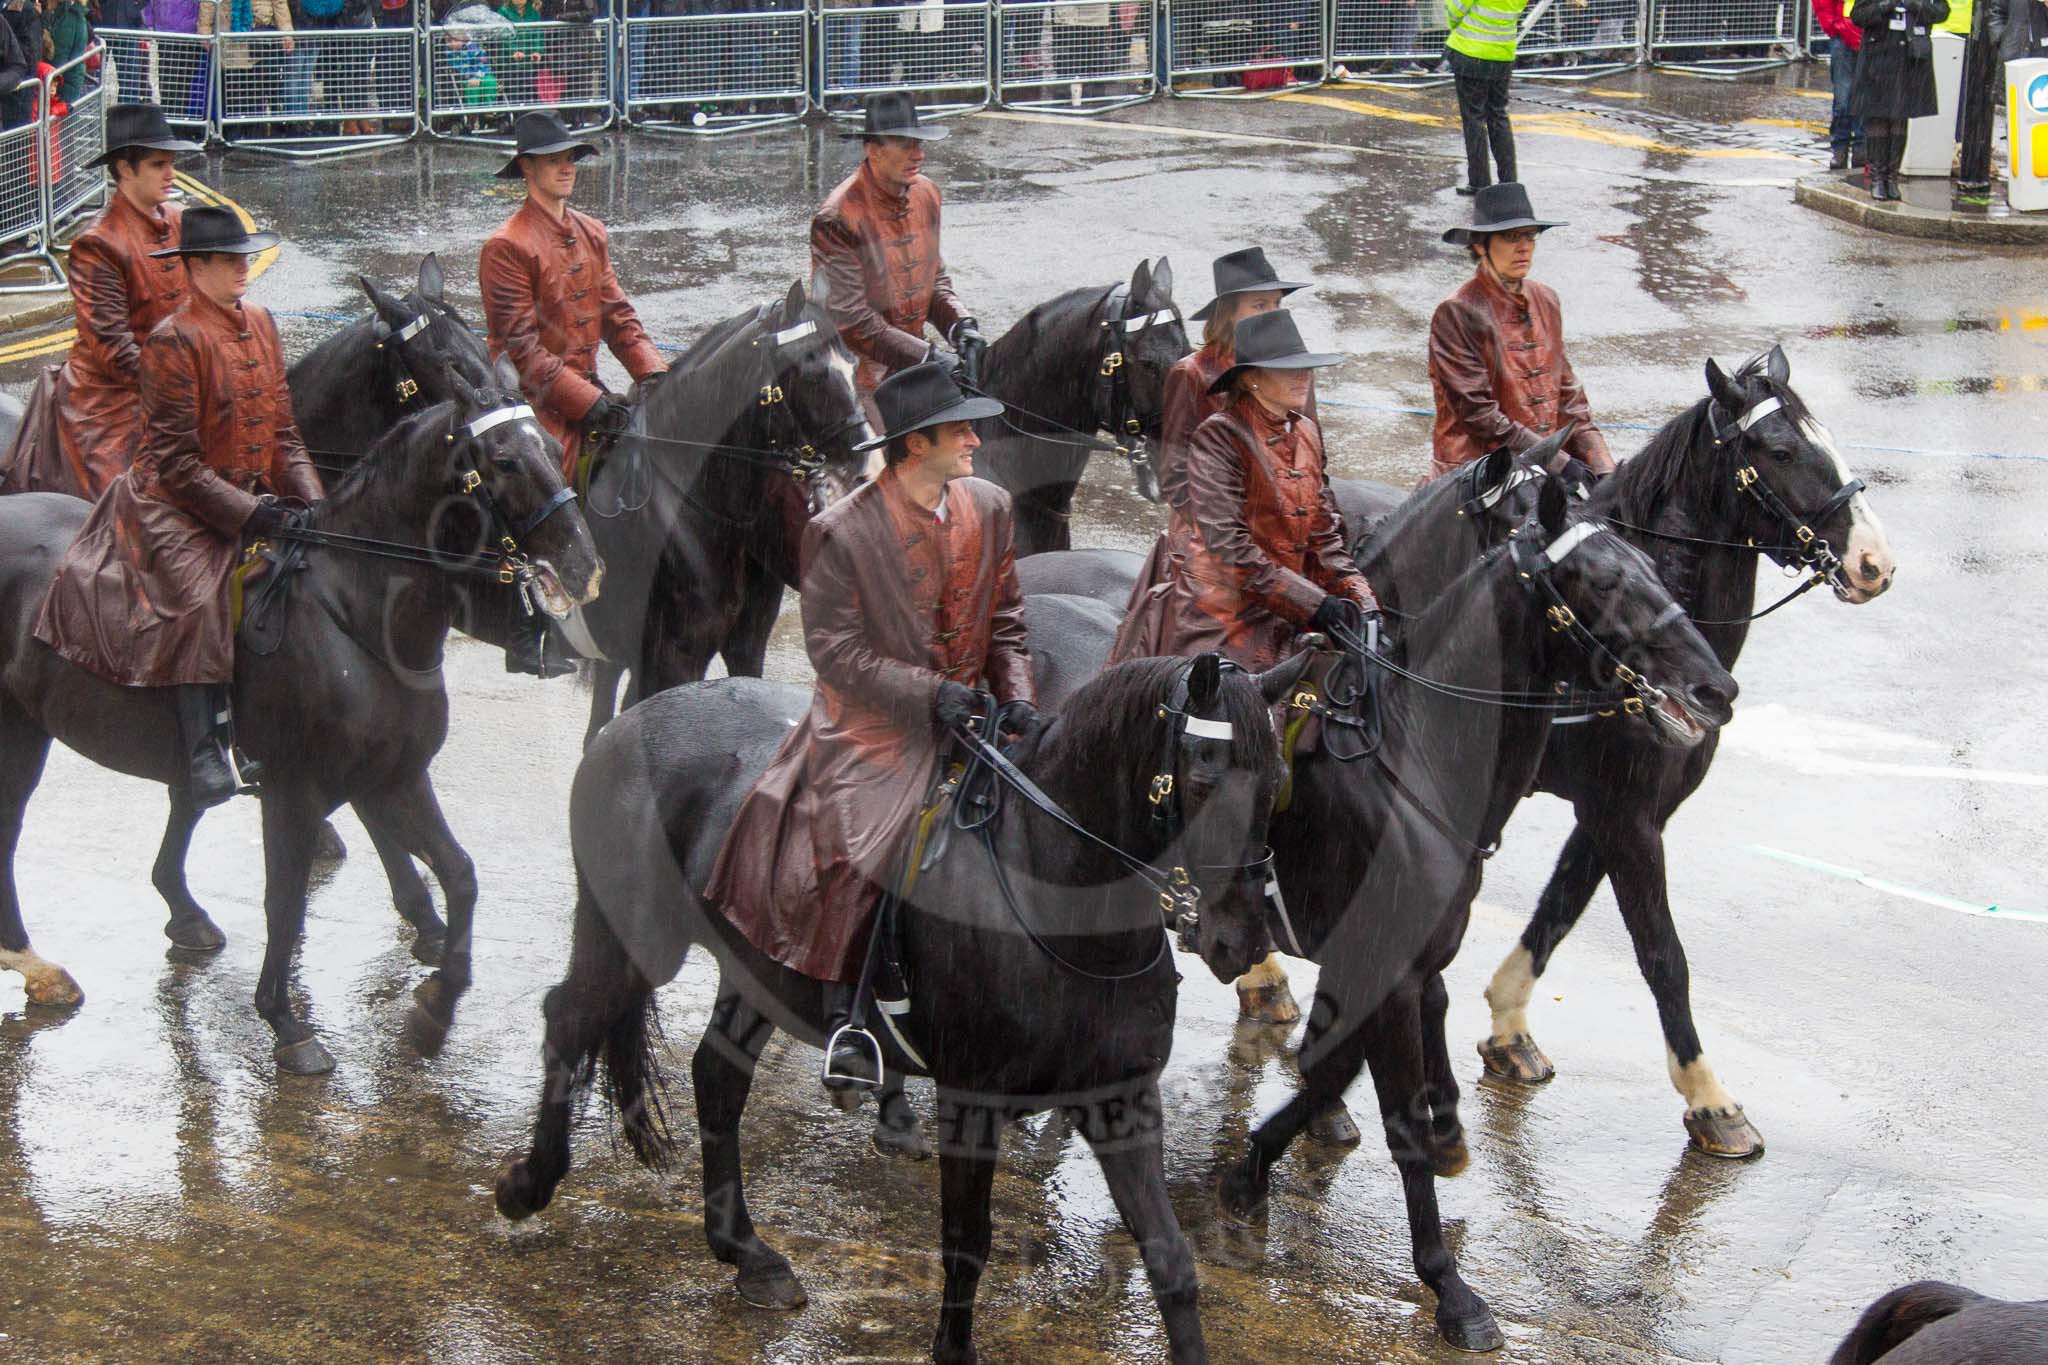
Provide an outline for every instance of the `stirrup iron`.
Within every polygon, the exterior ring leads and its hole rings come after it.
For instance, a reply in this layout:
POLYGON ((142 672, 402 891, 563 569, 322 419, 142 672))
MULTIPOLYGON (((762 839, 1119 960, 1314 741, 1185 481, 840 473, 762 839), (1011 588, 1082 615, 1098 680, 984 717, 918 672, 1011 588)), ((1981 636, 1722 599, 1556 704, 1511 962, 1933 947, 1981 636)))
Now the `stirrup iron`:
POLYGON ((877 1090, 882 1086, 886 1072, 878 1039, 862 1025, 850 1022, 837 1027, 827 1040, 821 1078, 821 1082, 827 1086, 855 1086, 877 1090), (834 1070, 834 1057, 842 1039, 852 1042, 864 1042, 874 1064, 872 1077, 844 1073, 834 1070))

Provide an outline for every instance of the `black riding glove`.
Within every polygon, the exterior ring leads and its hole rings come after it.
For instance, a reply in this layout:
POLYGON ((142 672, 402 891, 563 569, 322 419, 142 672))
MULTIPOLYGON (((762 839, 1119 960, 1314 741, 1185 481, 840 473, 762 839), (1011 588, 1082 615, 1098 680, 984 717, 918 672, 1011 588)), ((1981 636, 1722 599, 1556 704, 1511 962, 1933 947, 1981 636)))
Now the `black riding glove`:
POLYGON ((1325 597, 1318 607, 1310 623, 1312 629, 1328 634, 1335 627, 1341 627, 1354 636, 1362 634, 1364 614, 1358 603, 1347 597, 1332 594, 1325 597))
POLYGON ((611 439, 626 430, 630 420, 631 408, 624 400, 609 394, 602 394, 590 407, 582 420, 583 431, 588 435, 611 439))
POLYGON ((1005 753, 1033 739, 1049 725, 1051 718, 1041 715, 1032 703, 1017 701, 1004 708, 1000 726, 1006 742, 1003 746, 1005 753))
POLYGON ((988 345, 979 331, 977 321, 970 317, 961 319, 954 324, 948 338, 958 357, 957 375, 963 388, 980 391, 982 379, 982 360, 988 345))
POLYGON ((260 537, 272 535, 286 527, 289 510, 275 495, 264 494, 259 496, 257 504, 243 524, 243 533, 249 537, 260 537))
POLYGON ((936 725, 941 733, 950 733, 965 726, 980 713, 980 699, 973 689, 949 679, 940 682, 934 700, 933 708, 936 725))

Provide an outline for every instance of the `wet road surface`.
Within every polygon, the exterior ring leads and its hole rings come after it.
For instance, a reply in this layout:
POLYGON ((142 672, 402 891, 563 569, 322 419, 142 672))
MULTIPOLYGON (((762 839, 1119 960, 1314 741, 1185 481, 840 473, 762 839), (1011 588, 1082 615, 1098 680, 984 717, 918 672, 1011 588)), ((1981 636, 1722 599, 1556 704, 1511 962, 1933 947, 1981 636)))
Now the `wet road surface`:
MULTIPOLYGON (((1650 999, 1604 891, 1541 983, 1531 1018, 1561 1075, 1537 1094, 1468 1087, 1473 1168, 1438 1189, 1465 1275, 1501 1316, 1510 1361, 1820 1360, 1871 1296, 1922 1275, 2035 1298, 2048 1260, 2047 1104, 2030 1068, 2048 959, 2042 814, 2041 508, 2048 505, 2048 303, 2037 258, 1876 237, 1793 207, 1788 184, 1820 156, 1805 129, 1827 106, 1792 88, 1625 76, 1529 91, 1521 157, 1540 212, 1572 223, 1544 240, 1536 271, 1561 290, 1575 364, 1620 452, 1701 393, 1700 363, 1785 344, 1797 386, 1869 483, 1901 567, 1890 594, 1857 610, 1815 594, 1757 628, 1737 672, 1745 691, 1712 777, 1670 827, 1670 880, 1708 1056, 1770 1142, 1760 1163, 1734 1167, 1687 1154, 1650 999)), ((78 977, 88 1001, 70 1015, 26 1009, 17 978, 0 981, 0 1359, 923 1359, 939 1302, 937 1166, 886 1162, 822 1096, 808 1049, 772 1044, 745 1128, 755 1217, 808 1283, 812 1306, 788 1317, 745 1308, 704 1248, 693 1143, 662 1179, 612 1149, 593 1106, 556 1205, 519 1227, 496 1216, 488 1192, 504 1155, 523 1144, 539 1077, 540 995, 561 973, 572 889, 564 817, 586 700, 570 683, 506 678, 495 651, 458 639, 449 652, 454 727, 434 773, 452 825, 480 866, 476 980, 444 1041, 414 1027, 410 992, 423 977, 360 827, 336 818, 355 855, 317 882, 298 979, 338 1070, 321 1081, 279 1076, 250 1001, 263 941, 256 809, 242 801, 201 825, 191 883, 231 940, 210 960, 168 953, 149 876, 164 797, 57 751, 29 816, 17 872, 37 948, 78 977)), ((1323 383, 1333 464, 1344 473, 1410 481, 1426 462, 1425 325, 1466 268, 1436 233, 1462 219, 1449 94, 1347 89, 1249 107, 1163 102, 1096 125, 997 115, 966 120, 936 154, 954 280, 992 336, 1039 299, 1169 253, 1184 310, 1207 299, 1207 260, 1251 238, 1320 284, 1294 301, 1309 340, 1352 357, 1323 383)), ((1235 997, 1186 958, 1178 1045, 1166 1078, 1169 1178, 1202 1262, 1205 1326, 1219 1361, 1442 1360, 1409 1260, 1400 1188, 1375 1136, 1347 1157, 1301 1145, 1277 1168, 1270 1219, 1250 1230, 1217 1219, 1210 1173, 1292 1086, 1281 1034, 1234 1028, 1235 997)), ((855 147, 810 130, 723 141, 609 140, 577 200, 611 224, 614 258, 652 333, 666 344, 782 292, 804 265, 808 209, 854 163, 855 147)), ((362 306, 353 275, 398 283, 434 248, 473 320, 477 248, 515 203, 488 150, 441 145, 298 168, 238 153, 193 169, 289 240, 253 296, 280 311, 292 355, 362 306)), ((1163 1359, 1163 1337, 1140 1266, 1084 1146, 1041 1118, 1013 1131, 997 1186, 994 1264, 983 1282, 977 1337, 988 1360, 1163 1359)), ((1452 1055, 1476 1078, 1485 981, 1518 932, 1569 824, 1561 803, 1532 799, 1513 823, 1450 983, 1452 1055)), ((1141 547, 1158 519, 1106 462, 1084 489, 1075 543, 1141 547)), ((709 1001, 701 962, 663 996, 672 1050, 685 1065, 709 1001)), ((806 676, 787 613, 770 673, 806 676)))

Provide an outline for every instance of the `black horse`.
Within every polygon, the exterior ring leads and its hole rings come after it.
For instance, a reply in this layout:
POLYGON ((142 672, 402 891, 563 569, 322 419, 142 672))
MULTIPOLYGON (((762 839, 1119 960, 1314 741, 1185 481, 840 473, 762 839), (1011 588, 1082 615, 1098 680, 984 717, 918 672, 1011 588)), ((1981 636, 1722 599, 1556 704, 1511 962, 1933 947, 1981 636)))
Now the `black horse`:
POLYGON ((1959 1285, 1922 1280, 1890 1291, 1871 1304, 1830 1358, 1829 1365, 1985 1365, 2037 1365, 2048 1358, 2048 1300, 2028 1302, 1993 1299, 1959 1285))
MULTIPOLYGON (((1212 971, 1227 981, 1261 949, 1264 831, 1281 772, 1266 707, 1296 683, 1306 656, 1254 678, 1208 657, 1130 662, 1089 681, 1015 762, 1094 839, 1078 836, 1012 790, 985 834, 950 820, 948 852, 919 874, 901 919, 901 958, 914 1004, 900 1022, 919 1059, 890 1038, 891 1064, 938 1080, 945 1294, 934 1351, 940 1361, 972 1361, 971 1318, 976 1285, 990 1249, 989 1200, 1000 1130, 1011 1119, 1058 1106, 1093 1145, 1117 1205, 1139 1244, 1177 1361, 1204 1360, 1194 1262, 1166 1194, 1157 1078, 1171 1048, 1176 977, 1151 868, 1184 871, 1202 889, 1199 950, 1212 971)), ((655 1093, 650 1027, 653 990, 675 976, 693 942, 717 952, 722 972, 713 1020, 692 1061, 704 1166, 706 1233, 714 1256, 738 1267, 738 1291, 752 1304, 797 1308, 805 1293, 787 1261, 757 1235, 742 1189, 738 1131, 755 1061, 776 1028, 822 1043, 819 987, 758 954, 698 893, 739 803, 807 701, 801 689, 727 679, 668 691, 623 714, 588 750, 571 797, 579 892, 568 975, 546 998, 546 1073, 532 1145, 497 1182, 499 1211, 520 1219, 546 1206, 568 1167, 571 1110, 599 1058, 628 1142, 642 1161, 658 1165, 671 1146, 655 1093)), ((976 812, 969 779, 954 809, 976 812)))
MULTIPOLYGON (((320 821, 341 803, 352 802, 377 836, 425 860, 447 896, 449 928, 440 971, 423 1003, 446 1009, 468 982, 476 873, 441 816, 427 768, 447 733, 447 701, 440 670, 443 645, 454 615, 453 579, 488 562, 525 568, 542 605, 553 615, 595 596, 602 570, 580 512, 564 498, 556 446, 531 419, 489 421, 517 402, 516 392, 489 390, 436 406, 402 422, 312 511, 312 532, 358 540, 309 546, 282 640, 270 655, 239 647, 233 689, 241 743, 265 768, 262 814, 268 939, 255 1005, 277 1035, 276 1060, 287 1072, 324 1073, 334 1061, 292 1009, 287 980, 303 926, 313 841, 320 821)), ((109 768, 173 785, 183 773, 171 704, 164 690, 116 687, 64 661, 30 632, 56 564, 84 521, 90 505, 57 493, 0 498, 0 965, 24 974, 32 1001, 72 1004, 80 993, 66 971, 34 953, 23 925, 11 869, 24 814, 53 737, 109 768)))
MULTIPOLYGON (((1570 516, 1563 487, 1547 480, 1533 515, 1428 605, 1401 622, 1398 663, 1366 666, 1378 687, 1350 711, 1379 725, 1362 733, 1325 715, 1319 740, 1294 755, 1289 803, 1271 827, 1284 912, 1276 915, 1276 942, 1323 965, 1301 1053, 1302 1089, 1253 1133, 1247 1157, 1226 1169, 1220 1188, 1226 1210, 1246 1217, 1264 1205, 1270 1168, 1313 1117, 1336 1104, 1362 1067, 1370 1065, 1388 1144, 1404 1182, 1416 1271, 1438 1295, 1437 1324, 1448 1342, 1465 1349, 1491 1349, 1502 1341, 1489 1311, 1461 1278, 1443 1238, 1432 1179, 1462 1170, 1466 1157, 1443 1030, 1446 1002, 1440 976, 1461 943, 1483 866, 1536 771, 1562 686, 1590 689, 1668 745, 1693 745, 1729 717, 1736 686, 1663 589, 1646 557, 1594 520, 1570 516)), ((1384 532, 1386 544, 1431 553, 1444 534, 1433 506, 1450 495, 1440 488, 1418 500, 1384 532)), ((1323 702, 1341 716, 1359 684, 1334 673, 1321 686, 1323 702)), ((1512 464, 1503 454, 1489 459, 1489 483, 1498 487, 1512 464)))
MULTIPOLYGON (((1733 668, 1756 616, 1758 556, 1770 557, 1798 575, 1825 580, 1842 602, 1866 603, 1888 588, 1896 565, 1882 528, 1831 437, 1792 390, 1784 354, 1776 348, 1729 375, 1707 362, 1708 395, 1667 425, 1595 492, 1590 508, 1649 556, 1673 595, 1693 618, 1724 668, 1733 668)), ((1531 920, 1487 988, 1493 1031, 1479 1048, 1489 1074, 1530 1085, 1549 1080, 1555 1071, 1530 1034, 1526 1008, 1553 951, 1577 921, 1603 877, 1608 877, 1658 1009, 1671 1079, 1687 1104, 1684 1121, 1691 1146, 1710 1155, 1739 1159, 1762 1154, 1764 1140, 1709 1067, 1692 1017, 1686 956, 1671 915, 1662 839, 1666 822, 1707 776, 1719 737, 1682 752, 1647 743, 1640 727, 1597 720, 1554 727, 1538 776, 1539 787, 1572 802, 1577 822, 1531 920)))
MULTIPOLYGON (((618 682, 631 673, 624 705, 681 683, 701 680, 716 656, 732 676, 759 676, 784 587, 798 584, 800 540, 808 518, 856 484, 865 459, 852 449, 871 434, 853 385, 853 362, 827 313, 820 280, 808 294, 800 282, 781 301, 744 312, 707 330, 666 373, 642 385, 631 429, 598 466, 587 495, 592 527, 612 577, 605 597, 575 621, 571 643, 598 663, 586 741, 593 739, 618 707, 618 682)), ((502 603, 497 613, 480 612, 467 629, 486 638, 499 638, 514 621, 502 603)))
POLYGON ((1074 493, 1093 454, 1120 446, 1129 449, 1140 493, 1154 502, 1159 500, 1157 480, 1141 442, 1159 440, 1165 375, 1189 350, 1186 329, 1172 297, 1172 269, 1164 256, 1154 264, 1139 263, 1128 284, 1072 290, 1035 307, 990 347, 984 361, 984 389, 1010 407, 1010 414, 981 424, 982 446, 975 456, 975 473, 1004 487, 1014 500, 1018 557, 1071 548, 1069 523, 1074 493))

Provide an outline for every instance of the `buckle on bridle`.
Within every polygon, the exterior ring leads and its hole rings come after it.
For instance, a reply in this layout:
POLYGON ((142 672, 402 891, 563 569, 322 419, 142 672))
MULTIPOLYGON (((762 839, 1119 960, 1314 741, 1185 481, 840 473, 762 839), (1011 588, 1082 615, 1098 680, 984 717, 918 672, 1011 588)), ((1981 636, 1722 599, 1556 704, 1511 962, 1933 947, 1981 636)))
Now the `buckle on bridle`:
POLYGON ((1561 632, 1569 628, 1576 623, 1577 618, 1568 605, 1556 604, 1548 608, 1547 613, 1552 631, 1561 632))
POLYGON ((1099 373, 1104 378, 1111 377, 1124 364, 1124 357, 1121 349, 1105 353, 1099 373))
POLYGON ((419 385, 413 378, 407 376, 399 379, 395 387, 398 399, 402 402, 411 401, 419 392, 419 385))
POLYGON ((1746 490, 1758 481, 1759 476, 1755 467, 1751 464, 1736 471, 1735 477, 1738 488, 1746 490))
POLYGON ((1171 797, 1174 789, 1174 776, 1170 773, 1164 773, 1153 776, 1149 785, 1148 801, 1155 806, 1162 804, 1171 797))
POLYGON ((481 486, 483 481, 480 472, 473 468, 464 472, 462 480, 461 491, 468 494, 474 494, 481 486))
POLYGON ((770 406, 784 401, 784 391, 780 386, 771 384, 762 386, 758 402, 759 406, 770 406))

